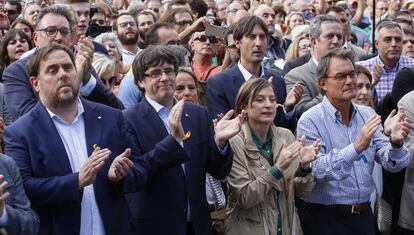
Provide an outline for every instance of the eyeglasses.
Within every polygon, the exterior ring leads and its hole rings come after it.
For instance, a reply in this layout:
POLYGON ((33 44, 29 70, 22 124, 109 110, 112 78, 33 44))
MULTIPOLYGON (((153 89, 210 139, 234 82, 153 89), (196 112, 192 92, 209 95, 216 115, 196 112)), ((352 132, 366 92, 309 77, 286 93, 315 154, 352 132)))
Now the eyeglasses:
POLYGON ((160 12, 159 11, 159 9, 157 8, 151 8, 153 9, 149 8, 151 10, 155 12, 156 13, 160 12))
POLYGON ((194 40, 202 42, 206 42, 207 40, 208 39, 210 43, 217 43, 218 41, 218 39, 217 38, 213 36, 200 35, 196 37, 195 36, 194 40))
POLYGON ((64 37, 65 37, 71 34, 71 30, 67 28, 60 28, 52 27, 48 27, 46 28, 36 30, 39 31, 44 31, 48 37, 55 37, 57 34, 57 32, 61 32, 59 33, 64 37))
POLYGON ((137 26, 135 25, 137 24, 133 21, 126 21, 128 22, 119 23, 119 27, 122 28, 127 28, 128 26, 133 27, 137 26))
POLYGON ((175 70, 171 68, 167 68, 163 70, 155 70, 149 73, 144 73, 144 77, 145 76, 153 78, 159 78, 161 77, 163 73, 167 76, 170 77, 175 76, 176 74, 175 70))
POLYGON ((310 44, 307 44, 299 46, 299 50, 302 51, 310 51, 308 50, 312 47, 311 46, 310 44))
POLYGON ((229 9, 228 11, 227 9, 227 13, 235 13, 241 9, 229 9))
POLYGON ((332 76, 328 76, 325 78, 332 78, 339 81, 343 81, 347 78, 350 77, 351 79, 355 79, 357 77, 357 73, 353 70, 353 71, 341 73, 338 73, 332 76))
POLYGON ((105 79, 101 79, 101 81, 102 81, 104 85, 110 85, 108 86, 113 85, 116 83, 117 77, 115 76, 113 76, 111 77, 107 80, 105 79))
POLYGON ((227 48, 229 48, 231 50, 236 50, 237 48, 238 47, 234 44, 230 44, 232 45, 228 45, 227 48))
POLYGON ((176 22, 174 23, 179 26, 184 26, 193 24, 193 21, 191 20, 185 20, 176 22))

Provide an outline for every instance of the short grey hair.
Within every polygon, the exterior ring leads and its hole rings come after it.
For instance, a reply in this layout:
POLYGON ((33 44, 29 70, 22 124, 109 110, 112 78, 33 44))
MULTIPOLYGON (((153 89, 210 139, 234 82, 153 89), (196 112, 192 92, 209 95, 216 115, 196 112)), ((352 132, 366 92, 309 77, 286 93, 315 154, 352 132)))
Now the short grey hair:
POLYGON ((345 60, 349 60, 352 64, 355 69, 354 56, 353 50, 341 48, 336 48, 329 51, 323 56, 318 64, 317 73, 317 80, 319 81, 324 80, 327 78, 330 67, 330 63, 332 59, 333 58, 337 58, 345 60))
POLYGON ((53 5, 46 7, 40 10, 39 13, 36 18, 36 30, 40 29, 39 28, 39 24, 45 15, 50 14, 58 15, 61 16, 65 17, 69 24, 70 30, 77 19, 72 18, 75 17, 71 14, 70 9, 72 9, 67 6, 62 4, 53 4, 53 5))
POLYGON ((377 40, 378 39, 380 30, 384 28, 388 29, 392 29, 397 28, 401 31, 401 34, 403 34, 403 30, 401 26, 397 23, 391 20, 386 19, 381 21, 380 21, 376 27, 375 32, 375 40, 377 40))
POLYGON ((116 75, 117 71, 117 66, 115 61, 104 55, 100 53, 94 53, 93 58, 92 65, 93 67, 96 71, 99 77, 103 77, 102 76, 107 70, 109 68, 111 72, 111 75, 116 75))
POLYGON ((118 51, 120 55, 122 55, 123 49, 121 42, 119 40, 116 35, 112 32, 106 32, 108 33, 103 33, 99 35, 95 38, 94 37, 94 41, 98 43, 103 44, 107 41, 113 41, 115 44, 118 51))
POLYGON ((309 28, 309 37, 312 38, 319 38, 319 37, 322 33, 321 27, 322 23, 337 23, 342 26, 342 25, 339 20, 337 20, 334 16, 328 15, 318 15, 320 16, 316 16, 312 21, 309 28))

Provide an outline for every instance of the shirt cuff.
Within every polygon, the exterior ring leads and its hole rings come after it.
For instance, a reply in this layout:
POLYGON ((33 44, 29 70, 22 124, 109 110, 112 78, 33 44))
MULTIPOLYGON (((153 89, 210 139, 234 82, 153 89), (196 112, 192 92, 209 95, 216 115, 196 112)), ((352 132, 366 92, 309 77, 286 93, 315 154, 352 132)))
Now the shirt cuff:
POLYGON ((227 142, 224 147, 223 148, 222 150, 217 144, 216 142, 216 144, 217 148, 219 149, 219 153, 222 155, 227 155, 229 151, 229 146, 228 148, 229 144, 227 142))
POLYGON ((97 82, 96 78, 91 74, 91 76, 87 84, 81 86, 80 91, 81 95, 85 97, 90 95, 96 86, 97 82))
POLYGON ((285 114, 285 119, 288 120, 292 119, 295 114, 296 108, 296 104, 293 109, 289 112, 286 111, 285 107, 283 107, 283 110, 285 114))
POLYGON ((283 176, 282 172, 281 172, 275 165, 271 167, 270 170, 269 170, 272 175, 278 180, 282 178, 283 176))
POLYGON ((8 225, 8 220, 7 207, 5 206, 2 216, 0 218, 0 227, 4 227, 4 226, 8 225))

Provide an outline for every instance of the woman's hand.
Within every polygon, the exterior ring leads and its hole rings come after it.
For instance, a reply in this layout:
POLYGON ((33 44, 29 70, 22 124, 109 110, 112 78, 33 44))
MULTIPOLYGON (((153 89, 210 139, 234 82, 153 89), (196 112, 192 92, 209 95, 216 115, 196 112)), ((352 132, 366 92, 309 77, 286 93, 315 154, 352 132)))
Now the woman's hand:
POLYGON ((288 146, 284 145, 284 146, 281 151, 275 165, 281 171, 285 171, 290 165, 293 160, 299 155, 301 148, 301 142, 295 142, 288 146))

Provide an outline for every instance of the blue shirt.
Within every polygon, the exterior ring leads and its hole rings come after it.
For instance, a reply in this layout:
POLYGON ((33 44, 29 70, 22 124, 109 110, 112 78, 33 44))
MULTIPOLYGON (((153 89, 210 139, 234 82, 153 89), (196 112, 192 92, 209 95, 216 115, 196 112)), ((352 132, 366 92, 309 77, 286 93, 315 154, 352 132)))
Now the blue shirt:
POLYGON ((126 76, 123 78, 119 87, 118 93, 118 97, 125 107, 126 108, 128 108, 138 104, 141 98, 141 93, 138 87, 135 83, 134 78, 132 72, 128 72, 126 76))
POLYGON ((307 202, 322 204, 326 205, 339 204, 351 205, 368 202, 370 198, 370 194, 374 188, 372 176, 374 160, 383 166, 384 169, 391 172, 396 172, 407 166, 409 161, 409 153, 406 147, 396 148, 392 147, 387 137, 382 134, 383 128, 380 126, 375 133, 368 148, 360 154, 357 153, 354 144, 358 139, 363 126, 371 116, 375 115, 375 111, 370 107, 353 104, 351 112, 351 118, 347 127, 342 121, 341 113, 335 108, 325 96, 320 104, 313 107, 303 114, 298 122, 297 131, 297 138, 305 134, 307 143, 311 145, 316 139, 321 139, 321 150, 316 159, 312 164, 312 172, 316 183, 311 193, 306 199, 307 202))

